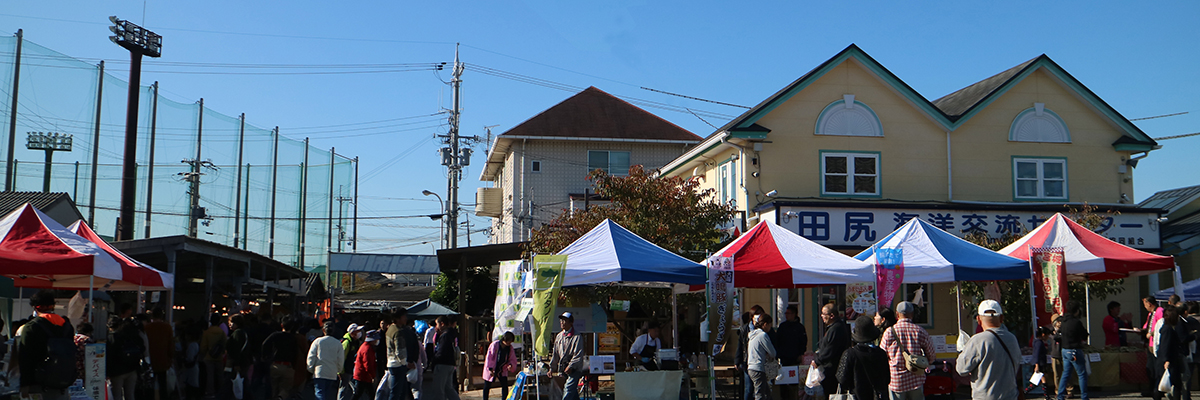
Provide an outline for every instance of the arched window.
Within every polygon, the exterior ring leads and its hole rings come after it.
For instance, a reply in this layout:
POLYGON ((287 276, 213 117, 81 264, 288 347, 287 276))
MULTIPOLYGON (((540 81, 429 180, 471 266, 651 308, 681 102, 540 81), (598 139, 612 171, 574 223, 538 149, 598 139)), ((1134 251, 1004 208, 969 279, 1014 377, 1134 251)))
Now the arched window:
POLYGON ((836 101, 825 107, 818 118, 815 133, 821 135, 862 136, 883 137, 883 132, 881 124, 875 113, 863 103, 854 100, 855 95, 844 95, 844 99, 836 101))
POLYGON ((1070 134, 1065 122, 1055 113, 1045 107, 1044 103, 1035 103, 1034 107, 1025 110, 1018 114, 1011 125, 1009 141, 1024 142, 1070 143, 1070 134))

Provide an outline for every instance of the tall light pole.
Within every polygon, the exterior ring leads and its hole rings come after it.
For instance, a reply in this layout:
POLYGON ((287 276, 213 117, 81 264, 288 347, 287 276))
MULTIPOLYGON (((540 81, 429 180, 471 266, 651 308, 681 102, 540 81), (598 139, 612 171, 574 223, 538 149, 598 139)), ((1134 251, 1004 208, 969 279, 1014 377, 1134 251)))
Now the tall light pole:
MULTIPOLYGON (((442 214, 438 215, 431 215, 430 218, 433 219, 441 219, 444 226, 440 226, 440 231, 444 228, 446 212, 446 210, 449 205, 443 202, 441 198, 437 193, 427 190, 423 190, 422 194, 425 196, 435 196, 438 200, 441 207, 442 214), (433 218, 436 216, 438 218, 433 218)), ((444 232, 440 232, 441 239, 444 247, 445 246, 447 239, 444 232)))
POLYGON ((27 149, 45 151, 45 162, 43 184, 43 193, 49 193, 50 189, 52 162, 52 155, 54 151, 71 151, 73 139, 72 135, 55 133, 37 132, 28 132, 27 141, 27 149))
POLYGON ((136 188, 136 159, 137 122, 140 87, 141 62, 143 56, 161 57, 162 36, 131 23, 111 15, 110 20, 114 25, 108 28, 115 34, 109 37, 113 42, 130 51, 131 58, 130 77, 128 84, 128 95, 122 176, 119 228, 117 240, 133 240, 134 215, 136 188))

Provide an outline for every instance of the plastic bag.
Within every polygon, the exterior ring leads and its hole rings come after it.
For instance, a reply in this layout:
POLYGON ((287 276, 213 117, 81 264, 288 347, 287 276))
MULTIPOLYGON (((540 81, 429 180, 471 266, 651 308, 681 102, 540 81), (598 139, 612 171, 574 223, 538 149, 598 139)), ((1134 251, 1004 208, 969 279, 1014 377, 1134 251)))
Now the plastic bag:
POLYGON ((1162 376, 1158 385, 1158 391, 1168 393, 1173 393, 1173 386, 1170 379, 1170 371, 1165 371, 1162 376))
POLYGON ((232 380, 232 386, 234 398, 239 400, 243 399, 243 385, 244 381, 239 372, 232 380))
POLYGON ((380 383, 376 390, 375 399, 385 399, 389 398, 391 385, 394 378, 390 371, 386 371, 381 379, 380 383))
POLYGON ((820 368, 818 367, 810 367, 807 376, 805 383, 806 387, 811 388, 819 387, 824 378, 825 378, 820 368))
POLYGON ((420 376, 420 370, 415 368, 408 371, 406 378, 410 384, 414 385, 417 383, 420 376))

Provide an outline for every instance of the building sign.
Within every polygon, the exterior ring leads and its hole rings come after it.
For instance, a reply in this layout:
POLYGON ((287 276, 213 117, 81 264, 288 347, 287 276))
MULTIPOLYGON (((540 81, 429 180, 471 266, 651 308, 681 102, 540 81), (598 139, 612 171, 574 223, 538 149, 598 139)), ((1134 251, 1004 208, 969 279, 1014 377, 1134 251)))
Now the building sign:
MULTIPOLYGON (((958 236, 974 232, 982 232, 996 239, 1008 234, 1020 236, 1034 229, 1051 216, 1054 212, 1038 211, 991 210, 969 210, 881 208, 815 207, 780 206, 777 211, 780 225, 810 240, 826 246, 856 246, 867 247, 898 228, 912 218, 920 218, 932 225, 958 236)), ((1157 249, 1161 247, 1156 213, 1124 212, 1107 218, 1095 232, 1115 242, 1139 249, 1157 249)))

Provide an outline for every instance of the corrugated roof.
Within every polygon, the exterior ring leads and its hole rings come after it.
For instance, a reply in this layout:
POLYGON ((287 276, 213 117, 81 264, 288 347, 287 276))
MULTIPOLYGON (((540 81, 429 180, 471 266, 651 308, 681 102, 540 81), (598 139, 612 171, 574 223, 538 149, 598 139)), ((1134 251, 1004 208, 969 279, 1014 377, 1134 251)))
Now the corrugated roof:
POLYGON ((501 138, 515 136, 623 139, 676 140, 700 142, 701 138, 693 133, 612 95, 594 87, 590 87, 538 114, 500 135, 501 138))
POLYGON ((934 105, 949 117, 953 119, 965 114, 974 106, 983 100, 989 95, 1019 74, 1023 70, 1035 62, 1039 58, 1035 58, 968 86, 933 101, 934 105))
POLYGON ((1196 200, 1200 199, 1200 185, 1185 187, 1157 192, 1140 203, 1138 207, 1147 208, 1154 208, 1165 209, 1169 213, 1196 200))
POLYGON ((20 207, 26 203, 29 203, 36 208, 40 210, 44 210, 58 202, 64 200, 70 202, 70 196, 64 192, 55 193, 35 192, 0 192, 0 215, 6 215, 20 207))

